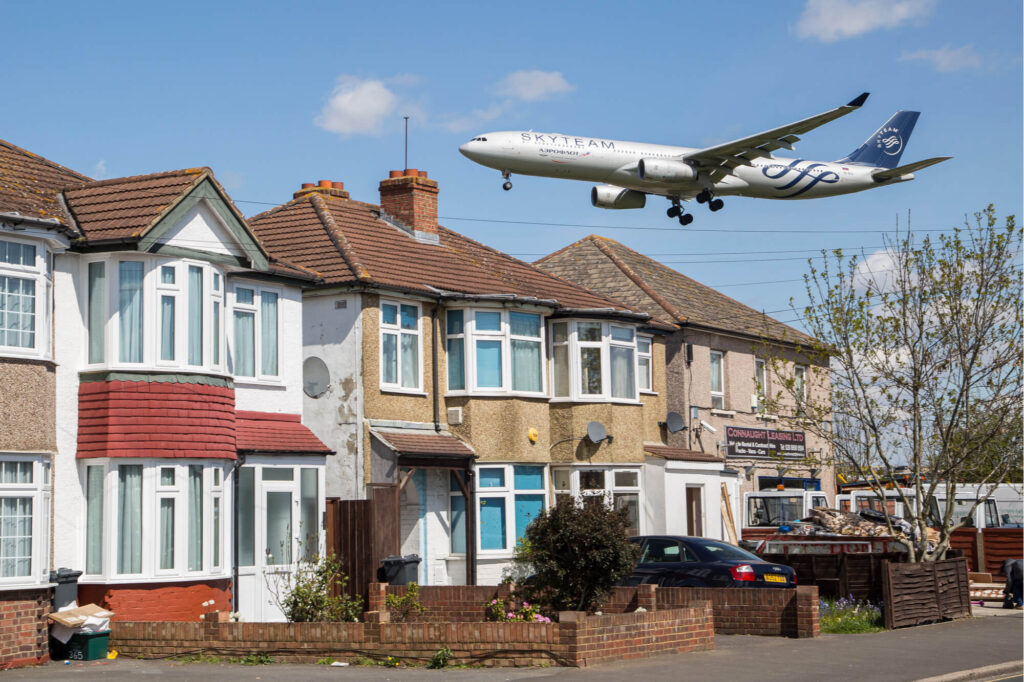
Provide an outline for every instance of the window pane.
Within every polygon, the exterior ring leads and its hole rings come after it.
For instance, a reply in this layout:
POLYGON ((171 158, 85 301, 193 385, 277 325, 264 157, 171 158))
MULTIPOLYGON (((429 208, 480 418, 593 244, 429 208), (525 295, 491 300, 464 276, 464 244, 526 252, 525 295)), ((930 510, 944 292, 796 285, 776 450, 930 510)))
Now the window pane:
POLYGON ((407 388, 419 388, 420 384, 419 379, 419 356, 418 335, 403 333, 401 336, 401 350, 402 354, 401 363, 402 387, 407 388))
POLYGON ((531 494, 529 495, 515 495, 515 504, 516 542, 518 542, 523 536, 528 525, 543 511, 544 505, 544 495, 540 494, 531 494))
POLYGON ((278 371, 278 294, 270 292, 261 292, 261 335, 260 339, 261 345, 261 374, 277 377, 278 371))
POLYGON ((88 357, 89 363, 102 363, 105 359, 106 290, 105 275, 105 262, 96 262, 88 264, 88 332, 89 336, 88 351, 88 357))
POLYGON ((203 365, 203 271, 201 267, 195 266, 189 266, 188 319, 188 364, 193 365, 203 365))
POLYGON ((646 357, 641 357, 638 359, 639 373, 638 379, 639 381, 639 386, 641 390, 649 391, 652 390, 651 375, 651 359, 646 357))
POLYGON ((555 489, 561 491, 568 491, 571 487, 571 470, 567 469, 552 469, 552 475, 555 489))
POLYGON ((500 468, 482 468, 478 470, 478 488, 503 488, 505 485, 505 469, 500 468))
POLYGON ((161 284, 169 284, 173 285, 175 282, 175 266, 161 266, 161 284))
POLYGON ((514 487, 518 490, 541 490, 544 488, 543 477, 544 468, 541 466, 514 466, 514 487))
POLYGON ((386 384, 398 384, 398 378, 397 334, 382 334, 382 341, 381 359, 382 371, 382 382, 386 384))
POLYGON ((711 391, 717 393, 721 393, 723 384, 722 377, 723 361, 722 354, 718 352, 711 352, 710 357, 710 373, 711 391))
POLYGON ((255 545, 254 541, 255 531, 255 482, 254 469, 250 467, 244 467, 238 470, 239 479, 238 500, 238 538, 239 566, 254 566, 255 545))
POLYGON ((35 245, 17 243, 4 240, 0 240, 0 262, 9 263, 15 265, 22 265, 31 267, 35 266, 35 245))
POLYGON ((446 333, 450 335, 464 334, 464 310, 449 310, 446 314, 446 333))
POLYGON ((221 277, 219 273, 213 273, 213 291, 218 292, 221 290, 221 277))
POLYGON ((562 345, 553 347, 554 396, 559 397, 565 397, 569 396, 569 364, 568 357, 569 349, 567 345, 562 345))
POLYGON ((397 319, 398 309, 396 305, 390 304, 381 304, 382 324, 397 325, 397 319))
POLYGON ((512 390, 538 392, 542 391, 542 379, 541 346, 540 341, 536 342, 512 339, 511 343, 512 363, 512 390))
POLYGON ((304 561, 311 561, 319 552, 319 525, 318 518, 319 498, 317 470, 313 468, 301 468, 300 473, 300 553, 304 561))
POLYGON ((603 490, 605 486, 604 483, 604 471, 598 470, 583 470, 579 472, 580 490, 603 490))
POLYGON ((475 327, 476 331, 501 331, 501 312, 475 312, 475 327))
POLYGON ((221 498, 216 496, 213 500, 212 517, 213 528, 212 529, 212 564, 215 568, 221 566, 221 522, 220 515, 221 498))
POLYGON ((0 577, 30 576, 32 572, 32 532, 33 502, 31 497, 0 497, 0 577))
POLYGON ((578 341, 588 342, 600 342, 602 339, 602 324, 598 322, 581 322, 577 324, 577 333, 578 341))
POLYGON ((142 465, 119 465, 118 470, 119 489, 118 494, 118 556, 117 567, 118 573, 124 574, 141 573, 142 566, 142 465))
POLYGON ((581 392, 590 395, 598 395, 602 393, 601 360, 601 348, 580 348, 581 366, 581 392))
POLYGON ((540 315, 516 312, 511 312, 509 316, 511 335, 535 337, 539 338, 541 336, 540 329, 541 320, 540 315))
POLYGON ((214 300, 212 314, 212 361, 213 365, 220 365, 220 345, 221 323, 221 303, 214 300))
POLYGON ((87 466, 86 471, 87 518, 86 523, 86 574, 98 574, 103 572, 102 564, 103 552, 103 531, 104 471, 102 466, 87 466))
POLYGON ((465 498, 460 495, 451 495, 450 500, 451 517, 450 528, 451 553, 466 553, 466 522, 465 517, 466 503, 465 498))
POLYGON ((175 298, 172 296, 161 296, 161 347, 160 356, 161 360, 169 361, 173 361, 175 356, 175 298))
POLYGON ((294 469, 290 467, 263 467, 262 472, 261 479, 265 481, 290 481, 294 480, 294 469))
POLYGON ((611 346, 610 351, 612 390, 612 396, 616 398, 634 399, 636 395, 635 366, 633 348, 611 346))
POLYGON ((401 328, 407 330, 418 330, 418 311, 416 306, 402 304, 401 306, 401 328))
POLYGON ((175 467, 161 467, 160 472, 160 486, 173 486, 175 483, 175 467))
POLYGON ((246 305, 253 305, 255 293, 253 289, 238 287, 236 290, 236 303, 246 305))
POLYGON ((500 497, 482 497, 479 502, 480 510, 480 533, 482 550, 500 550, 506 548, 506 523, 505 500, 500 497))
POLYGON ((642 354, 651 354, 651 339, 644 337, 637 337, 637 342, 638 352, 642 354))
POLYGON ((139 262, 119 262, 119 361, 124 362, 143 362, 143 264, 139 262))
POLYGON ((292 524, 291 520, 292 492, 268 491, 266 495, 266 530, 267 536, 266 565, 285 565, 291 563, 292 524))
POLYGON ((35 346, 35 280, 0 276, 0 345, 29 348, 35 346))
POLYGON ((618 487, 638 487, 638 472, 632 471, 616 471, 614 474, 614 485, 618 487))
POLYGON ((568 339, 568 324, 565 322, 552 323, 551 329, 552 333, 552 343, 565 343, 568 339))
POLYGON ((634 338, 634 330, 630 328, 616 326, 612 325, 610 328, 611 339, 618 341, 625 341, 632 342, 634 338))
POLYGON ((627 532, 630 536, 639 534, 639 514, 638 493, 614 493, 613 505, 616 510, 623 509, 627 509, 628 527, 627 532))
POLYGON ((169 570, 174 568, 174 516, 175 500, 172 498, 160 498, 160 557, 159 568, 162 570, 169 570))
POLYGON ((233 354, 235 375, 251 377, 255 375, 255 316, 253 312, 234 311, 234 343, 233 354))
POLYGON ((30 461, 4 461, 0 463, 0 483, 9 484, 31 484, 33 481, 33 463, 30 461))
POLYGON ((189 465, 188 473, 188 571, 199 571, 203 569, 203 471, 203 467, 199 465, 189 465))
POLYGON ((448 339, 447 344, 448 390, 465 390, 465 372, 464 339, 460 338, 448 339))
POLYGON ((476 375, 477 386, 481 388, 500 388, 502 384, 502 342, 498 340, 476 340, 476 375))

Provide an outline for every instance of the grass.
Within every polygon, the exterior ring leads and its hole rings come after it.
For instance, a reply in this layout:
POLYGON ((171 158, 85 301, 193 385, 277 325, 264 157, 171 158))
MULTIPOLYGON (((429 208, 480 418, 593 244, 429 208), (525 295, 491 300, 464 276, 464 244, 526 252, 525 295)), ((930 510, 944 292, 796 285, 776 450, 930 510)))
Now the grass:
POLYGON ((843 599, 820 599, 819 604, 820 629, 821 633, 841 634, 849 634, 879 632, 885 630, 881 610, 878 606, 867 601, 856 600, 851 596, 843 599))

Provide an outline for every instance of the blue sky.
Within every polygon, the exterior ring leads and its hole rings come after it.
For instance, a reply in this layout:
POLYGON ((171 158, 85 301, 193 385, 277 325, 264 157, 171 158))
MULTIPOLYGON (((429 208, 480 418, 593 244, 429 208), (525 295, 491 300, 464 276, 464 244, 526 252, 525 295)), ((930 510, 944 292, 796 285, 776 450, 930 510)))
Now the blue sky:
POLYGON ((249 216, 288 199, 303 181, 342 180, 356 199, 377 202, 377 182, 403 165, 402 115, 410 115, 409 163, 440 181, 440 213, 446 226, 529 261, 593 232, 611 237, 787 322, 789 298, 802 299, 806 258, 822 248, 878 249, 882 231, 905 225, 908 211, 915 229, 947 229, 993 202, 1000 214, 1022 213, 1022 4, 1017 0, 838 0, 762 2, 366 3, 49 3, 44 15, 37 3, 0 1, 0 21, 8 38, 0 55, 0 137, 95 177, 114 177, 208 164, 249 216), (864 90, 873 93, 863 109, 806 135, 795 150, 799 158, 836 159, 853 150, 898 108, 923 112, 902 162, 950 154, 955 159, 920 173, 914 182, 840 198, 786 202, 730 198, 719 214, 694 205, 697 220, 685 229, 663 215, 668 203, 654 197, 643 211, 605 211, 591 207, 586 183, 519 177, 512 192, 501 191, 499 174, 462 158, 456 147, 477 132, 523 129, 701 147, 770 128, 844 104, 864 90))

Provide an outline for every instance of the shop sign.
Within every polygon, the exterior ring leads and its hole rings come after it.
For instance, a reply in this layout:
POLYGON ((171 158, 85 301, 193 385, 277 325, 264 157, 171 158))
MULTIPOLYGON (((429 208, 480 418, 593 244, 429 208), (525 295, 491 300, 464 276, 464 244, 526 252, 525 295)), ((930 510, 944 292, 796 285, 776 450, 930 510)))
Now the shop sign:
POLYGON ((800 459, 806 457, 806 440, 804 431, 785 431, 766 429, 747 428, 736 426, 726 426, 726 442, 729 456, 736 457, 781 457, 789 459, 800 459))

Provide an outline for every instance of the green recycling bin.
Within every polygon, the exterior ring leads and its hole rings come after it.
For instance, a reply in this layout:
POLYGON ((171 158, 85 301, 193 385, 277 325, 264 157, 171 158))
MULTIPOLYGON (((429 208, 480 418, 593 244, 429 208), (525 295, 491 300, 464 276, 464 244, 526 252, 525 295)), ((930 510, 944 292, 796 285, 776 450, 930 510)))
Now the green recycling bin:
POLYGON ((78 632, 71 636, 67 643, 62 644, 54 640, 53 657, 58 660, 89 661, 102 659, 106 657, 108 649, 110 630, 96 632, 78 632))

